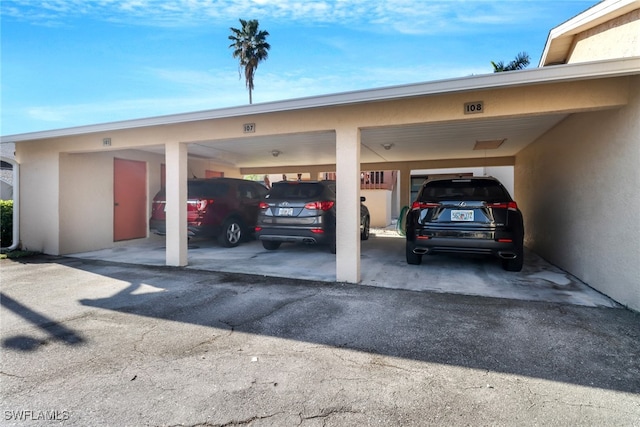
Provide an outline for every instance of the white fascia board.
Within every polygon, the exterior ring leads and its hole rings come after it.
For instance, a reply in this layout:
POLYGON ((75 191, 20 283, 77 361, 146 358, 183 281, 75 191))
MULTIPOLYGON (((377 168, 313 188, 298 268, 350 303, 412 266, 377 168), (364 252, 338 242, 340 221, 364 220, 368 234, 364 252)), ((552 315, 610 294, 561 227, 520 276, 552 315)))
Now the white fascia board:
POLYGON ((539 64, 539 68, 545 66, 545 62, 555 40, 566 37, 572 37, 577 34, 628 13, 636 9, 640 8, 640 0, 604 0, 599 3, 556 27, 550 30, 539 64))
POLYGON ((0 143, 5 143, 46 139, 83 134, 183 123, 221 118, 238 117, 261 114, 354 104, 358 104, 415 97, 499 88, 515 87, 536 84, 623 76, 640 74, 640 57, 628 58, 530 69, 473 76, 414 84, 348 92, 250 105, 130 120, 4 136, 0 137, 0 143))

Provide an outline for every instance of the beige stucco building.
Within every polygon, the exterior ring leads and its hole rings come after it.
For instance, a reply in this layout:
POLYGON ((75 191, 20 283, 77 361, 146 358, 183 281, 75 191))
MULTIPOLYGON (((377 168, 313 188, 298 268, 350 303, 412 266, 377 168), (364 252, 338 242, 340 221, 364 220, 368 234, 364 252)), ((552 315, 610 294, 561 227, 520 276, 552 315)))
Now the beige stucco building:
POLYGON ((538 254, 624 305, 640 311, 640 225, 636 213, 640 211, 640 168, 640 0, 606 0, 551 31, 538 68, 339 94, 2 137, 2 143, 15 143, 19 175, 19 237, 22 247, 51 254, 67 254, 128 244, 130 240, 113 237, 118 210, 114 187, 118 161, 132 161, 144 165, 144 191, 146 211, 139 214, 148 219, 152 199, 166 175, 167 206, 166 264, 180 266, 188 264, 186 218, 186 178, 203 177, 210 171, 223 172, 225 176, 240 177, 247 174, 304 173, 315 178, 328 171, 337 173, 339 218, 336 280, 357 283, 360 279, 359 204, 361 171, 396 171, 397 189, 374 197, 387 218, 410 202, 411 171, 441 168, 486 168, 513 167, 513 190, 525 217, 526 245, 538 254))

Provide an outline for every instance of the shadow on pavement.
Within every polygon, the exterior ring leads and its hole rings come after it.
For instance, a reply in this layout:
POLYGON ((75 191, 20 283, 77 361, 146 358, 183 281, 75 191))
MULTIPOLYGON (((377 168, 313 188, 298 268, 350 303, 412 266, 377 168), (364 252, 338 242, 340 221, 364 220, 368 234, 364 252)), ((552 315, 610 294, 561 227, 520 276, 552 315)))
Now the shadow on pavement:
POLYGON ((640 318, 638 314, 621 308, 597 308, 555 303, 534 302, 382 288, 363 286, 165 267, 145 267, 99 261, 87 261, 63 258, 56 261, 65 265, 129 283, 126 288, 107 298, 80 300, 81 305, 251 334, 257 334, 433 363, 452 365, 474 369, 507 373, 575 384, 640 394, 640 318))
MULTIPOLYGON (((48 334, 52 340, 61 341, 68 345, 81 345, 85 340, 77 333, 61 324, 50 319, 22 304, 3 293, 0 293, 0 305, 33 324, 48 334)), ((35 351, 39 346, 47 344, 49 339, 44 340, 22 335, 17 335, 3 340, 2 347, 9 348, 21 351, 35 351)))

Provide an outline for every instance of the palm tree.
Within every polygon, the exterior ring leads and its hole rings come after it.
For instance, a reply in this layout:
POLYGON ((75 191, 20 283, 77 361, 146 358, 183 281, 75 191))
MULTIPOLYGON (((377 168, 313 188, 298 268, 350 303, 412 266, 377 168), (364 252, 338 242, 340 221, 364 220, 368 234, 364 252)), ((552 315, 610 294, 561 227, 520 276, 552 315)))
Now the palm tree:
POLYGON ((506 65, 501 61, 497 63, 490 61, 494 68, 494 73, 499 72, 520 70, 525 68, 529 65, 530 61, 529 56, 526 52, 520 52, 513 61, 506 65))
POLYGON ((259 24, 258 20, 251 20, 247 21, 240 19, 241 29, 230 27, 232 34, 228 37, 233 43, 228 47, 233 49, 233 57, 239 59, 239 74, 244 67, 244 73, 247 87, 249 91, 249 102, 252 103, 252 91, 254 88, 254 76, 259 63, 267 59, 270 46, 266 41, 266 37, 270 34, 266 31, 258 31, 259 24))

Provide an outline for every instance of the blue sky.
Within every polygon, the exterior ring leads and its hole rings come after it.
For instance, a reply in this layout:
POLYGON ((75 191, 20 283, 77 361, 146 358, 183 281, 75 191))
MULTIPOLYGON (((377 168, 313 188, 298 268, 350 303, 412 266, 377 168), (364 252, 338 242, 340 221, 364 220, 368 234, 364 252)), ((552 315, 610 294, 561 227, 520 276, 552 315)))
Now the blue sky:
POLYGON ((230 55, 229 27, 240 27, 238 19, 259 19, 261 29, 269 32, 269 58, 258 66, 252 102, 257 103, 492 73, 491 61, 509 62, 521 51, 529 53, 532 68, 538 64, 549 30, 594 5, 598 0, 463 0, 457 1, 361 0, 1 0, 1 135, 6 135, 249 104, 244 79, 239 78, 237 61, 230 55))

